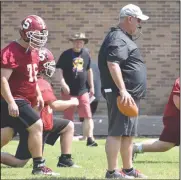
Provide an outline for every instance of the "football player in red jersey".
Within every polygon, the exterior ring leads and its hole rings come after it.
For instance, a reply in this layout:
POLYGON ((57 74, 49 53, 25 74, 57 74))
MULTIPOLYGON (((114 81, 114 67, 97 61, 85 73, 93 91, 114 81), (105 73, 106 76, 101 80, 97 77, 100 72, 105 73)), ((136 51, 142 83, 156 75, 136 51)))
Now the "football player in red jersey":
POLYGON ((29 133, 28 140, 28 146, 30 151, 33 158, 33 167, 32 174, 54 175, 51 169, 47 168, 44 163, 45 161, 42 157, 42 139, 43 125, 39 115, 31 106, 32 100, 36 95, 40 110, 44 106, 44 102, 41 93, 37 84, 37 76, 39 60, 38 52, 47 42, 48 31, 46 25, 44 21, 41 17, 34 15, 29 15, 22 21, 20 29, 20 39, 12 42, 3 49, 1 51, 1 113, 1 133, 1 148, 11 139, 12 132, 13 134, 12 128, 16 127, 17 131, 19 131, 23 129, 27 129, 29 133))
POLYGON ((151 140, 139 143, 135 143, 134 145, 133 152, 133 158, 137 153, 152 152, 163 152, 167 151, 176 146, 179 146, 180 144, 180 83, 179 78, 177 78, 173 86, 168 102, 165 107, 163 119, 163 122, 164 128, 160 136, 159 140, 151 140))
MULTIPOLYGON (((71 146, 73 138, 74 130, 74 125, 72 121, 61 119, 53 119, 53 114, 52 110, 58 111, 62 111, 72 106, 78 106, 78 98, 73 98, 67 101, 57 100, 54 94, 50 84, 43 78, 43 74, 51 78, 55 70, 55 63, 54 58, 52 54, 48 49, 45 48, 40 51, 40 60, 38 78, 38 84, 40 88, 45 104, 44 108, 40 112, 44 127, 44 133, 43 135, 44 139, 44 143, 48 144, 53 145, 60 136, 61 155, 57 164, 58 167, 79 167, 72 162, 71 153, 71 146)), ((32 157, 28 149, 27 139, 28 135, 28 131, 21 131, 20 134, 20 140, 15 156, 1 151, 1 163, 11 166, 16 167, 23 167, 28 161, 32 157)), ((37 103, 32 103, 35 105, 37 103)), ((13 130, 16 132, 16 129, 13 130)))

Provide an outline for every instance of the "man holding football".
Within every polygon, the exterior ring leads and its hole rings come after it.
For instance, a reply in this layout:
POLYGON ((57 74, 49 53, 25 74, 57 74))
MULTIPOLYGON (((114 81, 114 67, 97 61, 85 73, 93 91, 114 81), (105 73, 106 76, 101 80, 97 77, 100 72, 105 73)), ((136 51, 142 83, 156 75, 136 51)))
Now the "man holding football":
POLYGON ((137 133, 137 121, 138 117, 130 117, 126 116, 119 111, 117 105, 117 97, 120 95, 122 103, 126 106, 131 106, 136 103, 139 108, 139 103, 141 98, 144 97, 146 89, 146 68, 138 48, 135 42, 134 36, 140 31, 141 27, 141 21, 146 21, 149 17, 143 14, 141 10, 138 6, 132 4, 128 4, 120 10, 119 19, 119 23, 117 27, 112 27, 106 36, 100 49, 98 59, 98 64, 100 71, 101 80, 103 95, 107 101, 108 113, 108 136, 106 142, 106 147, 105 147, 107 156, 108 168, 106 174, 106 178, 110 178, 129 179, 134 177, 137 178, 146 178, 146 176, 140 172, 133 168, 132 159, 132 144, 133 138, 137 133), (118 170, 118 153, 120 153, 122 158, 123 168, 122 170, 118 170))

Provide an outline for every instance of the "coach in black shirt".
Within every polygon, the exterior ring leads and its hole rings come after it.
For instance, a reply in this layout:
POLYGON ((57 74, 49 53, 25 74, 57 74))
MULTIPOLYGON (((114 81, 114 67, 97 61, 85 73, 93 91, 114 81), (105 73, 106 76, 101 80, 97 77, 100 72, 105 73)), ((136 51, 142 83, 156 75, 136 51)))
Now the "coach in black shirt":
POLYGON ((140 98, 144 97, 146 90, 146 68, 143 62, 142 57, 138 48, 134 41, 133 37, 141 28, 141 20, 147 20, 149 17, 143 14, 140 8, 132 4, 123 7, 120 12, 120 24, 116 27, 112 27, 105 38, 99 52, 98 60, 98 64, 100 71, 101 80, 102 86, 102 90, 107 102, 109 122, 108 133, 106 144, 106 149, 108 164, 108 170, 106 174, 106 178, 129 178, 130 176, 142 178, 146 178, 146 176, 134 169, 132 163, 132 142, 133 138, 137 133, 137 117, 128 117, 122 114, 118 109, 116 100, 118 95, 120 95, 123 103, 128 104, 136 103, 139 108, 140 98), (123 173, 116 171, 117 167, 117 160, 119 151, 121 154, 123 165, 123 173))
MULTIPOLYGON (((79 116, 85 119, 83 123, 83 131, 87 138, 87 146, 97 146, 97 144, 94 140, 93 135, 93 131, 94 123, 93 125, 92 115, 90 107, 90 99, 94 94, 94 90, 93 75, 91 67, 90 68, 91 60, 88 52, 84 50, 84 44, 88 44, 88 39, 86 38, 84 33, 78 33, 74 35, 73 36, 73 37, 69 39, 72 43, 73 44, 73 48, 71 48, 63 52, 60 56, 58 61, 56 65, 57 70, 59 74, 62 91, 61 95, 63 100, 68 100, 72 98, 70 97, 77 97, 79 101, 79 106, 77 107, 79 116), (88 86, 87 84, 88 81, 88 86)), ((64 113, 64 118, 70 120, 74 120, 74 115, 75 107, 71 107, 71 108, 65 110, 64 113)))

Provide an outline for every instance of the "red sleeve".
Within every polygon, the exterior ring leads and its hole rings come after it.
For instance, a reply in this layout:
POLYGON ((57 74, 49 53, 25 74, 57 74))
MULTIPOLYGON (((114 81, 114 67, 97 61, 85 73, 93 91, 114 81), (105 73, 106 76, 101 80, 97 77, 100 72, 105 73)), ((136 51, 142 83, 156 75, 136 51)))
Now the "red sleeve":
POLYGON ((42 94, 43 99, 46 104, 48 104, 49 101, 56 101, 57 99, 54 94, 52 90, 48 89, 47 89, 43 91, 42 94))
POLYGON ((13 69, 18 67, 18 64, 13 53, 12 52, 10 47, 8 46, 6 47, 2 50, 1 51, 1 68, 8 68, 13 69))
POLYGON ((53 116, 52 109, 48 106, 46 106, 41 110, 40 115, 40 116, 43 122, 44 131, 50 131, 53 127, 53 116))
POLYGON ((41 78, 38 78, 38 81, 37 81, 41 92, 42 94, 43 99, 46 105, 47 104, 48 104, 49 101, 53 101, 57 100, 54 94, 51 86, 49 82, 48 83, 45 79, 41 78))
POLYGON ((179 78, 175 81, 172 91, 174 95, 179 95, 180 97, 180 87, 179 78))

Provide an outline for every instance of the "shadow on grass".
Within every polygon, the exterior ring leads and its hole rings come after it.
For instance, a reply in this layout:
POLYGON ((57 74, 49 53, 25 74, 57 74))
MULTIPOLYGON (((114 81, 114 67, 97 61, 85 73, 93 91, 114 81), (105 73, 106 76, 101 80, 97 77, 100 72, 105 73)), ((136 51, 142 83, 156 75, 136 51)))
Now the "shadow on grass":
POLYGON ((137 164, 142 163, 149 163, 154 164, 163 163, 168 164, 166 163, 174 164, 178 164, 179 162, 165 161, 134 161, 134 163, 139 163, 137 164))

